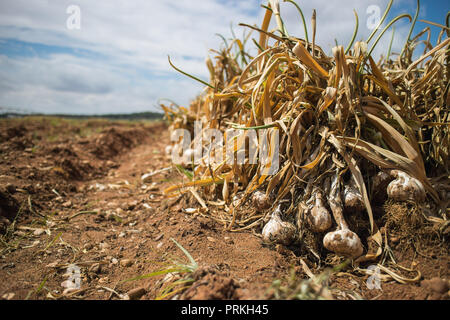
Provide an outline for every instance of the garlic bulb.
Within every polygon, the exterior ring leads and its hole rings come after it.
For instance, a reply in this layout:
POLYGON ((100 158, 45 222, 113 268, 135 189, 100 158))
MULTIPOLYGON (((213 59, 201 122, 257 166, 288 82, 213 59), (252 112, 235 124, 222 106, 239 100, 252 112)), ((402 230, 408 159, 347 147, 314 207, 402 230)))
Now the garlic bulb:
POLYGON ((252 202, 257 211, 263 211, 270 208, 272 205, 272 203, 270 197, 265 194, 267 193, 260 191, 255 191, 252 197, 252 202))
POLYGON ((184 151, 183 156, 183 161, 182 166, 185 167, 191 166, 193 164, 194 150, 192 149, 188 149, 184 151))
POLYGON ((332 232, 325 235, 323 242, 324 247, 331 251, 335 252, 336 254, 351 258, 356 258, 362 255, 363 249, 361 241, 357 235, 353 232, 348 229, 343 229, 332 232))
POLYGON ((268 244, 272 244, 276 243, 279 244, 288 245, 292 243, 295 239, 297 229, 292 223, 286 222, 281 220, 281 211, 279 206, 272 214, 271 218, 264 227, 262 231, 262 237, 264 242, 268 244))
POLYGON ((354 259, 362 255, 363 251, 363 247, 360 239, 357 234, 351 231, 343 215, 343 208, 340 191, 340 184, 338 174, 332 178, 332 183, 328 198, 328 203, 338 226, 338 230, 326 234, 323 240, 323 244, 325 248, 339 255, 349 257, 354 259))
POLYGON ((353 178, 352 178, 349 185, 346 185, 344 189, 344 206, 347 210, 355 212, 360 212, 364 210, 365 208, 364 202, 362 198, 361 194, 355 183, 353 178))
POLYGON ((410 176, 406 173, 401 171, 396 170, 392 170, 390 174, 397 178, 389 184, 387 188, 388 197, 396 201, 405 201, 409 200, 418 202, 422 202, 426 200, 426 195, 425 190, 422 183, 418 180, 410 176))
POLYGON ((322 193, 318 190, 312 195, 315 197, 315 205, 310 211, 307 217, 308 222, 312 231, 315 232, 321 233, 329 229, 332 225, 332 220, 330 214, 324 205, 323 201, 323 197, 322 193))

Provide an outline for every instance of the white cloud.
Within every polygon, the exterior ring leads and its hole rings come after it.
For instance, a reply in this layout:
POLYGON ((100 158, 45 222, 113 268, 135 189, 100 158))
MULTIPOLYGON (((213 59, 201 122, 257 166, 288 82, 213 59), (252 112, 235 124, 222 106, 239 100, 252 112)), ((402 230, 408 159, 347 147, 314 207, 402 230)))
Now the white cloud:
MULTIPOLYGON (((0 39, 14 39, 26 42, 88 50, 96 55, 89 56, 52 52, 47 56, 36 56, 32 57, 0 55, 0 106, 11 106, 46 112, 73 112, 88 113, 145 111, 152 109, 159 97, 170 98, 185 105, 202 89, 202 85, 176 73, 167 63, 167 54, 171 56, 175 64, 188 72, 207 79, 208 73, 204 63, 209 48, 218 48, 222 40, 214 34, 219 33, 229 37, 231 21, 238 36, 245 29, 236 25, 240 22, 260 25, 264 11, 259 5, 266 2, 261 0, 203 0, 199 1, 175 0, 156 1, 152 0, 117 1, 97 0, 2 0, 0 4, 0 39), (81 10, 81 30, 68 30, 66 26, 66 8, 72 4, 79 5, 81 10)), ((354 22, 353 8, 357 10, 360 18, 360 29, 357 40, 366 39, 370 31, 366 27, 366 9, 368 5, 379 5, 383 12, 388 0, 350 0, 332 1, 322 0, 318 1, 300 1, 309 29, 312 9, 317 9, 317 42, 328 53, 334 44, 334 38, 346 46, 353 32, 354 22)), ((303 27, 297 11, 293 5, 281 2, 282 15, 292 35, 303 37, 303 27)), ((388 31, 374 54, 386 53, 390 35, 388 31)), ((405 39, 407 32, 407 27, 399 23, 397 40, 405 39)), ((394 51, 401 49, 404 41, 397 41, 394 45, 394 51)), ((411 0, 399 0, 406 3, 411 0)))

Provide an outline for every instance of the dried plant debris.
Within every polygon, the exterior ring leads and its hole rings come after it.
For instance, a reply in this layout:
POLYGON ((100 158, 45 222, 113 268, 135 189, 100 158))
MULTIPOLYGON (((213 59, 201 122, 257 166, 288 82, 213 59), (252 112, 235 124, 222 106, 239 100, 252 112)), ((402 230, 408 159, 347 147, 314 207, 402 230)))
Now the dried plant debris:
MULTIPOLYGON (((264 7, 265 17, 261 27, 239 24, 252 32, 244 34, 244 39, 225 40, 220 50, 210 50, 215 57, 206 61, 210 76, 209 82, 188 75, 170 63, 175 69, 204 84, 206 89, 186 108, 173 103, 161 105, 170 124, 170 130, 183 129, 195 137, 184 148, 187 152, 182 164, 192 170, 192 180, 166 189, 165 194, 171 198, 195 189, 199 197, 209 204, 223 201, 224 206, 209 206, 202 211, 232 231, 251 229, 261 230, 264 241, 288 244, 302 242, 305 229, 322 235, 324 248, 340 255, 363 261, 376 259, 383 250, 383 239, 374 219, 372 206, 389 198, 395 201, 424 202, 443 220, 448 219, 450 125, 449 66, 449 48, 448 27, 439 24, 441 30, 437 43, 433 44, 427 38, 425 51, 417 56, 414 52, 424 33, 408 38, 401 53, 396 55, 389 50, 388 56, 376 62, 371 54, 383 34, 400 19, 408 18, 412 23, 411 32, 416 19, 405 13, 387 23, 385 29, 375 28, 368 40, 354 43, 358 27, 347 48, 337 45, 329 56, 315 42, 317 20, 313 19, 313 38, 308 37, 305 21, 305 39, 289 36, 282 19, 278 1, 272 0, 264 7), (370 227, 368 239, 362 239, 345 223, 344 214, 350 216, 358 214, 366 217, 370 227), (218 129, 224 136, 224 142, 233 133, 234 146, 217 145, 210 135, 210 129, 218 129), (263 158, 265 153, 271 165, 278 157, 279 171, 268 172, 263 158), (256 141, 254 151, 250 147, 261 132, 265 133, 266 144, 256 141), (364 244, 374 243, 379 247, 365 254, 364 244), (273 15, 277 25, 277 30, 268 30, 273 15), (253 56, 247 48, 254 43, 258 52, 253 56), (337 229, 326 234, 335 224, 337 229), (242 155, 246 160, 238 162, 242 155)), ((186 142, 180 138, 166 151, 179 150, 186 142)), ((391 6, 392 0, 386 10, 381 26, 391 6)), ((295 5, 303 17, 300 7, 293 1, 295 5)))

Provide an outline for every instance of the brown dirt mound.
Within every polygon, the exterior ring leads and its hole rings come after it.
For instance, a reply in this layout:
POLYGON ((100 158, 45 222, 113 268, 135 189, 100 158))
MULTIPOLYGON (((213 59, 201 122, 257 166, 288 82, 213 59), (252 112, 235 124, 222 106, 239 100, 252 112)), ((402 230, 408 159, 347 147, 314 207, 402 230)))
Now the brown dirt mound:
POLYGON ((6 131, 6 137, 9 139, 16 137, 22 137, 27 133, 27 129, 21 124, 20 125, 8 128, 6 131))
POLYGON ((91 153, 95 155, 98 159, 107 160, 112 158, 116 156, 126 150, 128 150, 135 146, 140 142, 146 137, 146 132, 141 130, 135 129, 121 129, 112 127, 106 130, 101 133, 99 137, 95 140, 91 146, 91 153))
POLYGON ((240 299, 239 288, 239 284, 233 279, 227 276, 218 270, 210 267, 211 268, 203 268, 196 271, 193 275, 195 282, 189 289, 184 292, 181 298, 183 300, 221 300, 240 299))

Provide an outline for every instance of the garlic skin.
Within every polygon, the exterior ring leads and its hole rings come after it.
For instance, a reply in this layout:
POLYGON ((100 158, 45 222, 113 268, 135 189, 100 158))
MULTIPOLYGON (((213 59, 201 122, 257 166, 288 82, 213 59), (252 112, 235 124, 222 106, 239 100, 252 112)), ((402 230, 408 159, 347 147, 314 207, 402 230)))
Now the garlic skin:
POLYGON ((240 203, 243 195, 244 194, 240 192, 238 193, 237 194, 233 196, 232 201, 232 205, 235 209, 240 203))
POLYGON ((166 156, 171 156, 173 148, 173 147, 172 145, 168 145, 167 147, 166 145, 165 152, 166 156))
POLYGON ((326 249, 331 251, 337 254, 354 259, 357 258, 363 254, 363 249, 361 241, 357 235, 353 232, 347 229, 343 229, 337 231, 326 234, 323 240, 323 244, 326 249))
POLYGON ((424 202, 426 198, 426 193, 423 184, 417 179, 410 176, 406 173, 398 170, 391 170, 391 175, 397 178, 389 184, 387 188, 387 193, 389 198, 396 201, 407 201, 409 200, 417 202, 424 202))
POLYGON ((362 197, 353 179, 352 179, 349 185, 346 185, 344 189, 344 193, 343 198, 344 202, 344 206, 348 211, 357 212, 361 212, 365 209, 365 205, 362 197))
POLYGON ((307 216, 307 220, 312 231, 314 232, 321 233, 326 231, 332 226, 332 222, 331 215, 325 207, 323 202, 322 193, 317 190, 314 193, 313 197, 315 197, 315 204, 313 208, 309 212, 307 216))
POLYGON ((252 197, 252 202, 257 211, 263 211, 270 208, 272 205, 270 197, 265 194, 267 193, 257 190, 259 191, 254 192, 253 196, 252 197))
POLYGON ((188 167, 192 165, 193 164, 194 150, 192 149, 186 149, 183 154, 183 161, 182 166, 184 167, 188 167))
POLYGON ((271 218, 263 228, 262 233, 263 242, 267 244, 281 244, 286 246, 291 244, 295 239, 297 228, 291 223, 282 221, 280 216, 281 212, 279 206, 272 214, 271 218))

